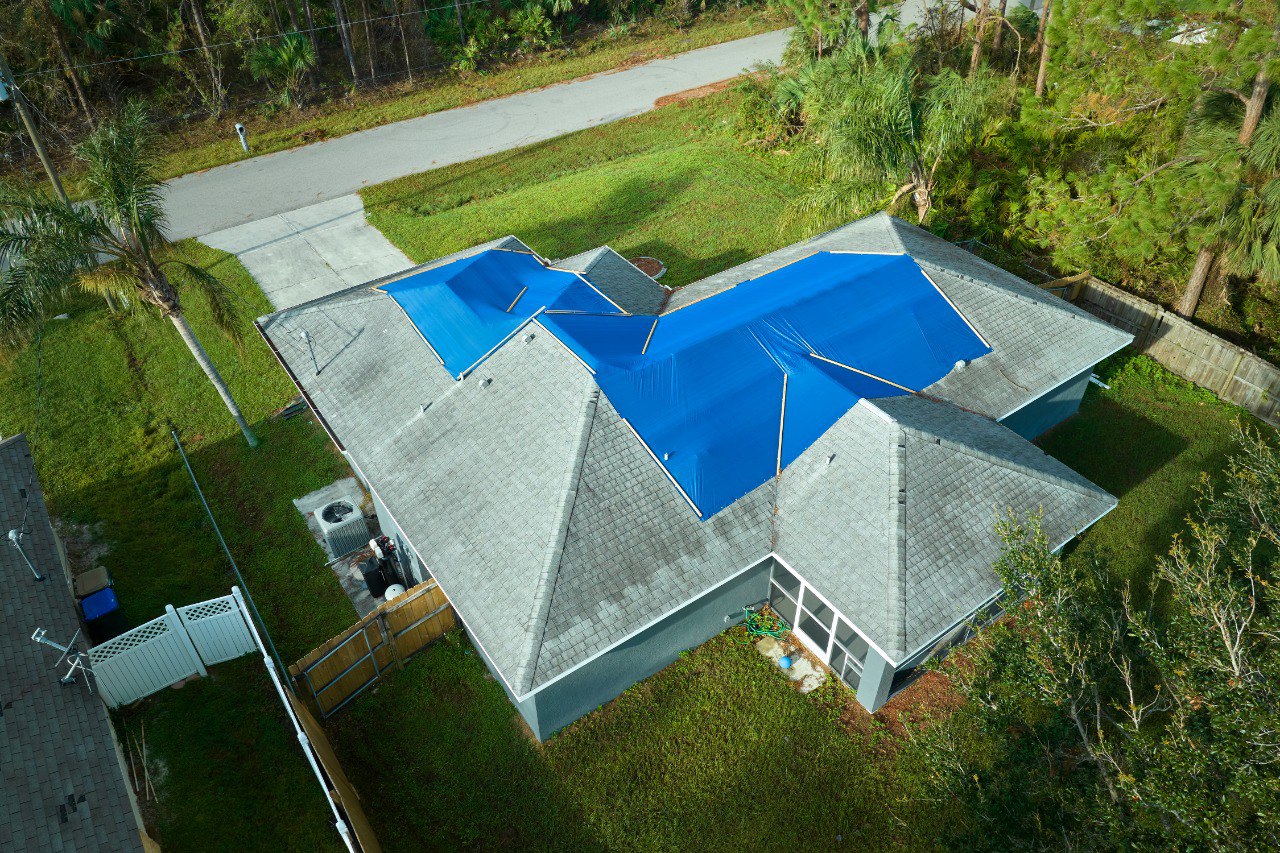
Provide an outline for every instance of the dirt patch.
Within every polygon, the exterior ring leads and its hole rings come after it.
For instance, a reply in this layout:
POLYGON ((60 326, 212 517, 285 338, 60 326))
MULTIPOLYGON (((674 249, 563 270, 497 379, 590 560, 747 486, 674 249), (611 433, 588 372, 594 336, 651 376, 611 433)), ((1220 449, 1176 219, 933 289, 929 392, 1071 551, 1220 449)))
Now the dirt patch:
POLYGON ((651 278, 656 279, 660 277, 666 270, 666 266, 658 259, 646 256, 641 256, 629 259, 632 264, 651 278))
POLYGON ((110 545, 103 540, 101 522, 93 524, 77 524, 54 518, 53 523, 57 534, 63 543, 72 575, 78 576, 99 567, 102 559, 110 552, 110 545))
POLYGON ((654 106, 658 108, 677 103, 703 98, 725 90, 736 82, 737 78, 732 78, 661 97, 655 101, 654 106))
POLYGON ((916 681, 896 695, 872 716, 896 737, 905 737, 907 725, 918 726, 948 714, 963 702, 963 698, 944 674, 937 671, 930 671, 919 677, 916 681))

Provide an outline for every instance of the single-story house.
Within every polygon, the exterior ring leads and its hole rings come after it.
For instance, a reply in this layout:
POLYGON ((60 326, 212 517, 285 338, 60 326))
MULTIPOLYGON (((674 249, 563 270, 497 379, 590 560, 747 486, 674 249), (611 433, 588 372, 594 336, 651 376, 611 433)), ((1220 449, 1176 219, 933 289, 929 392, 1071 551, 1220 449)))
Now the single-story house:
POLYGON ((552 263, 510 236, 260 319, 259 329, 372 495, 383 528, 401 544, 411 580, 436 577, 489 667, 539 739, 546 737, 742 618, 744 606, 769 601, 811 651, 834 670, 872 711, 1002 591, 991 566, 1000 549, 993 527, 1001 510, 1042 511, 1045 533, 1063 545, 1115 506, 1117 500, 1027 441, 1076 411, 1095 365, 1127 344, 1131 337, 944 240, 887 215, 874 215, 675 290, 666 289, 607 247, 552 263))
MULTIPOLYGON (((76 683, 59 683, 68 672, 67 663, 58 664, 59 651, 32 639, 39 628, 47 639, 65 647, 81 626, 62 546, 52 527, 25 436, 18 435, 0 441, 0 571, 6 589, 0 599, 0 793, 0 849, 19 851, 142 851, 146 842, 141 816, 125 778, 123 760, 104 702, 85 685, 86 674, 78 673, 76 683)), ((84 652, 90 645, 82 631, 75 645, 84 652)))

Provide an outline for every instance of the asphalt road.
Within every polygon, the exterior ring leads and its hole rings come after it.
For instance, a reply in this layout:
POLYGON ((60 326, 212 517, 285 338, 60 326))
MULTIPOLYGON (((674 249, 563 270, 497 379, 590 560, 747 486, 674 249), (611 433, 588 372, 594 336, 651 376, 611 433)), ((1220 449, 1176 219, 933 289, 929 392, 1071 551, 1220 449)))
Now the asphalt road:
POLYGON ((174 179, 164 189, 171 239, 203 235, 348 195, 363 187, 525 145, 646 112, 657 99, 736 76, 759 61, 779 61, 789 32, 775 31, 557 85, 387 125, 334 139, 251 159, 174 179))

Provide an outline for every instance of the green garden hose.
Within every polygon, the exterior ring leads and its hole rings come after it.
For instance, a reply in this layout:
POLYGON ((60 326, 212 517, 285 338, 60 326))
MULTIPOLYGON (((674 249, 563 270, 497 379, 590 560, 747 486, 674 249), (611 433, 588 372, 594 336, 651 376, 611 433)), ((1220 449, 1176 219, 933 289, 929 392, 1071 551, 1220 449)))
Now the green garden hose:
POLYGON ((750 643, 762 637, 769 637, 780 639, 790 628, 775 614, 771 611, 754 611, 749 608, 744 608, 744 618, 747 635, 746 642, 750 643))

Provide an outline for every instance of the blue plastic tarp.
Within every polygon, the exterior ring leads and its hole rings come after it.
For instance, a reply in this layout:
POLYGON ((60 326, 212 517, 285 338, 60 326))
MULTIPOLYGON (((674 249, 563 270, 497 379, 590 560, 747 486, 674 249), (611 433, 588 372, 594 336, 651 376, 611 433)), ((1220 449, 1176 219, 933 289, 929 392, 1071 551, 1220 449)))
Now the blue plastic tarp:
POLYGON ((795 459, 862 398, 888 397, 921 390, 949 373, 958 361, 975 359, 991 351, 908 256, 822 252, 660 318, 623 316, 547 315, 540 320, 594 370, 600 387, 667 469, 705 520, 761 484, 795 459))
POLYGON ((788 466, 861 399, 887 397, 922 390, 949 373, 958 361, 978 358, 991 350, 909 256, 821 252, 662 317, 626 315, 579 275, 549 268, 529 253, 491 250, 385 285, 453 375, 464 375, 534 315, 594 371, 598 384, 706 520, 788 466))
POLYGON ((493 249, 389 283, 381 288, 399 304, 453 376, 460 377, 540 310, 545 309, 606 313, 617 312, 617 307, 575 273, 551 269, 529 253, 493 249))

